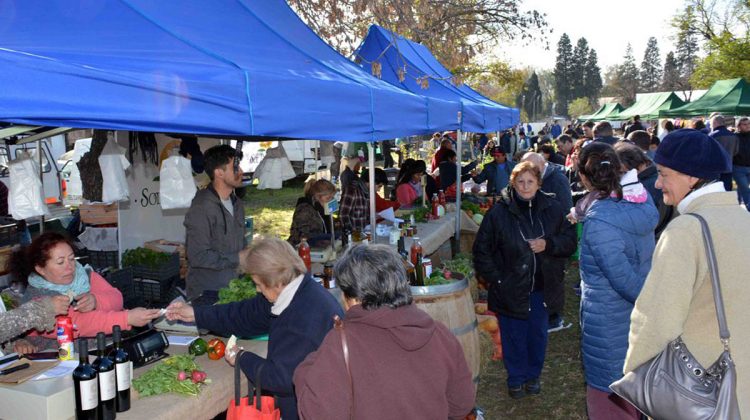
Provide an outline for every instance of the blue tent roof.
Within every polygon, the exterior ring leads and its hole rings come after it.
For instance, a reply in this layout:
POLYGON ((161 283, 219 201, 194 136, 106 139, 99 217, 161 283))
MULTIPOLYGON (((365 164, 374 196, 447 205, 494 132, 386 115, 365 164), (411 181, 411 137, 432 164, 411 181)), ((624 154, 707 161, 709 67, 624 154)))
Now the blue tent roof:
POLYGON ((508 128, 518 123, 520 118, 519 110, 499 104, 483 96, 466 85, 455 86, 451 81, 452 75, 432 54, 426 47, 376 25, 371 25, 365 39, 357 51, 357 57, 366 70, 372 70, 371 62, 376 61, 381 64, 381 78, 389 83, 416 94, 453 101, 460 101, 462 105, 463 130, 471 132, 491 132, 508 128), (431 75, 428 89, 422 88, 416 77, 431 75), (407 69, 403 82, 399 77, 399 69, 407 69))
POLYGON ((456 128, 460 103, 412 95, 374 77, 333 50, 300 20, 283 0, 162 0, 129 0, 98 2, 55 1, 6 2, 0 21, 0 121, 24 124, 189 133, 213 135, 246 135, 337 140, 376 140, 456 128))

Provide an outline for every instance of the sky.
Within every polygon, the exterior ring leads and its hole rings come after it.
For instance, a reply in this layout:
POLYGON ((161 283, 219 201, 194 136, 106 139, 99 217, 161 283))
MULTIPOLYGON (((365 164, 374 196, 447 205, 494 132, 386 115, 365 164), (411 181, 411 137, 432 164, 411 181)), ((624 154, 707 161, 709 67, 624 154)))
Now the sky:
POLYGON ((505 43, 497 47, 493 52, 495 56, 508 62, 515 68, 531 67, 538 69, 554 69, 557 44, 562 33, 567 33, 574 48, 579 37, 585 37, 589 45, 597 51, 598 61, 603 75, 607 67, 620 63, 624 55, 628 41, 632 44, 634 54, 638 67, 642 61, 648 38, 654 35, 657 39, 662 63, 668 51, 673 50, 673 43, 670 37, 673 33, 670 23, 671 19, 684 5, 684 0, 521 0, 521 10, 533 9, 547 14, 546 20, 553 32, 548 35, 549 51, 545 50, 542 43, 536 42, 526 45, 520 42, 505 43))

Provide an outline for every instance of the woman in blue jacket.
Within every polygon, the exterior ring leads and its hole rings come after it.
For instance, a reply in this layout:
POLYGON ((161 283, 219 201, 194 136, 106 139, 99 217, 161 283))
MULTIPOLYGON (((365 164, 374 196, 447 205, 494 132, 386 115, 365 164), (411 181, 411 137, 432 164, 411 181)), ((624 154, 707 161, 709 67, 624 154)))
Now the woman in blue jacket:
POLYGON ((636 409, 615 395, 610 395, 609 385, 621 377, 627 346, 631 312, 651 265, 651 259, 654 248, 654 230, 658 221, 658 212, 644 187, 638 182, 636 170, 623 174, 620 162, 613 148, 605 143, 595 142, 583 148, 580 156, 579 171, 583 184, 597 196, 586 212, 581 242, 580 265, 582 284, 581 317, 583 362, 587 384, 587 406, 590 419, 638 419, 639 415, 636 409))

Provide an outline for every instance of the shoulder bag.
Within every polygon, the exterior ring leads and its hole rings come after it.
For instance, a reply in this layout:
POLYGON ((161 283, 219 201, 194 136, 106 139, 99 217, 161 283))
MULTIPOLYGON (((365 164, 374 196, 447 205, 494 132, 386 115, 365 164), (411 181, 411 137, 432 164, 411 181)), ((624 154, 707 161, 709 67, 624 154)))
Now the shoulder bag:
POLYGON ((240 373, 241 373, 240 362, 241 350, 235 359, 234 392, 234 398, 231 400, 226 413, 226 420, 280 420, 280 411, 275 397, 261 395, 261 374, 264 364, 259 364, 255 372, 255 395, 253 399, 253 385, 248 380, 248 396, 240 397, 241 392, 240 373))
POLYGON ((611 390, 632 404, 647 416, 661 420, 678 419, 682 420, 693 419, 740 419, 736 390, 736 373, 735 366, 730 354, 729 342, 730 338, 719 281, 719 274, 710 231, 704 218, 696 214, 688 213, 700 221, 704 245, 708 263, 721 339, 724 350, 717 360, 708 368, 704 368, 692 355, 680 336, 672 341, 658 355, 610 385, 611 390))

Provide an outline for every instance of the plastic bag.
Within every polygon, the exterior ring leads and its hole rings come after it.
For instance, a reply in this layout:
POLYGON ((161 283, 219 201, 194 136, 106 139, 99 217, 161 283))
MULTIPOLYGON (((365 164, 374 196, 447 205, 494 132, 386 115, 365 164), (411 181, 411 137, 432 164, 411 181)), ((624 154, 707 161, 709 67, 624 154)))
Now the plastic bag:
POLYGON ((189 208, 193 198, 197 192, 197 188, 192 174, 191 161, 181 156, 172 156, 165 159, 162 163, 160 174, 160 203, 163 210, 169 209, 189 208))
POLYGON ((129 200, 129 191, 125 171, 130 167, 130 163, 125 156, 123 150, 121 150, 113 140, 108 140, 98 159, 101 170, 103 182, 102 193, 102 202, 107 203, 129 200))
POLYGON ((9 162, 10 182, 10 186, 8 198, 8 209, 13 218, 19 220, 40 216, 49 214, 44 198, 43 184, 40 178, 40 173, 38 163, 25 152, 17 159, 9 162))

